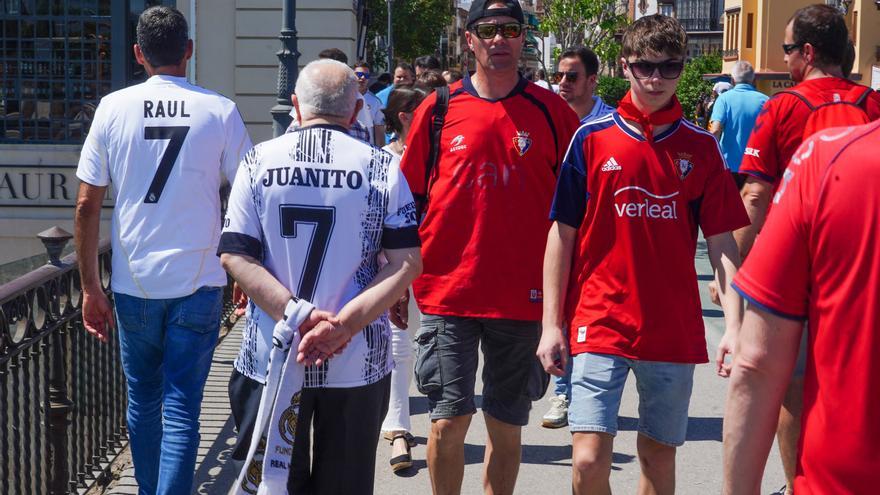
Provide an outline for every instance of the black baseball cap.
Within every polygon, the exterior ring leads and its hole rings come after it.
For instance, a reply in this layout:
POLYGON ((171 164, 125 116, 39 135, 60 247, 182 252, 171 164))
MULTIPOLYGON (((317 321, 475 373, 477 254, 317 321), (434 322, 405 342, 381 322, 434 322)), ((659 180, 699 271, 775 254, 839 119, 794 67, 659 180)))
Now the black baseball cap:
POLYGON ((469 28, 477 21, 485 17, 498 16, 507 16, 512 17, 520 23, 524 23, 524 15, 521 6, 517 0, 473 0, 468 15, 466 27, 469 28), (489 8, 491 5, 504 4, 503 8, 489 8))

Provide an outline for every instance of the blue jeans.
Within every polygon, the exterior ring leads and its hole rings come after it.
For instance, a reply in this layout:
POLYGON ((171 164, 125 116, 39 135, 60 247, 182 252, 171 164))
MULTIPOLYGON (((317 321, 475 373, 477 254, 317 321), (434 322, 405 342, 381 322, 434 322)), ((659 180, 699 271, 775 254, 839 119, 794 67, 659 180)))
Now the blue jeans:
POLYGON ((566 364, 564 376, 554 376, 554 396, 564 395, 568 404, 571 405, 571 383, 572 365, 574 358, 573 356, 569 356, 566 364))
POLYGON ((127 424, 139 495, 167 494, 191 494, 199 438, 199 418, 204 386, 210 369, 214 348, 218 339, 222 300, 222 289, 218 287, 203 287, 191 295, 170 299, 145 299, 114 292, 122 362, 128 385, 127 424))

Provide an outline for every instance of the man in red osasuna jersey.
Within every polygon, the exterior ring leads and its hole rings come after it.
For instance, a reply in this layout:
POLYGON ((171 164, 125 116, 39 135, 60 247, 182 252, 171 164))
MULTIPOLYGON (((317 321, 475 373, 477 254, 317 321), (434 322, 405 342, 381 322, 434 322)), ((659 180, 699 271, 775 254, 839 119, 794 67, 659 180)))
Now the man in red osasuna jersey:
MULTIPOLYGON (((870 91, 861 106, 870 120, 880 118, 880 95, 845 78, 841 68, 847 52, 849 36, 844 18, 836 8, 826 5, 812 5, 796 11, 786 27, 783 48, 791 77, 798 84, 791 89, 813 101, 830 101, 847 99, 854 88, 870 91)), ((804 130, 811 113, 810 108, 794 94, 781 93, 768 100, 760 113, 748 142, 739 172, 748 176, 742 191, 743 202, 751 220, 750 225, 734 233, 742 258, 748 254, 771 206, 770 198, 783 177, 789 160, 804 138, 804 130)), ((782 461, 787 483, 786 492, 790 495, 794 473, 802 397, 804 356, 799 359, 780 413, 778 436, 782 461)))
POLYGON ((448 108, 439 141, 439 158, 427 178, 436 94, 430 95, 416 111, 401 167, 417 201, 427 199, 427 209, 420 226, 424 271, 412 286, 424 319, 415 339, 418 345, 415 369, 417 388, 428 396, 432 425, 428 443, 428 461, 434 493, 460 493, 464 464, 464 439, 475 409, 474 390, 480 343, 484 355, 482 405, 488 433, 484 487, 496 493, 512 493, 519 467, 521 427, 527 424, 531 402, 543 396, 548 380, 534 356, 540 336, 541 300, 541 263, 556 172, 579 119, 560 97, 521 78, 516 69, 523 44, 523 12, 517 0, 476 0, 471 4, 465 37, 476 58, 476 74, 451 85, 448 108))
POLYGON ((809 320, 802 428, 794 491, 799 494, 874 493, 880 484, 880 449, 876 446, 880 435, 880 385, 876 365, 880 357, 880 258, 876 255, 880 224, 880 121, 861 126, 821 131, 802 144, 793 157, 774 201, 772 212, 754 250, 735 279, 734 286, 750 303, 744 320, 733 370, 724 422, 725 494, 756 493, 773 438, 777 414, 797 355, 804 319, 809 320))
POLYGON ((715 138, 684 119, 675 93, 687 44, 685 32, 675 19, 657 15, 640 18, 623 32, 621 61, 632 88, 614 113, 580 126, 563 161, 550 216, 554 223, 549 233, 544 262, 544 297, 543 333, 538 354, 547 372, 560 376, 572 349, 572 401, 568 416, 573 445, 573 487, 575 493, 610 493, 609 478, 621 396, 630 369, 639 383, 639 432, 637 444, 642 470, 639 492, 669 494, 674 492, 676 447, 684 444, 695 364, 708 361, 694 258, 699 228, 703 233, 721 291, 727 329, 716 357, 719 374, 726 375, 725 354, 732 350, 740 322, 743 302, 729 286, 740 260, 731 233, 748 221, 715 138), (564 338, 564 325, 568 328, 569 342, 564 338))

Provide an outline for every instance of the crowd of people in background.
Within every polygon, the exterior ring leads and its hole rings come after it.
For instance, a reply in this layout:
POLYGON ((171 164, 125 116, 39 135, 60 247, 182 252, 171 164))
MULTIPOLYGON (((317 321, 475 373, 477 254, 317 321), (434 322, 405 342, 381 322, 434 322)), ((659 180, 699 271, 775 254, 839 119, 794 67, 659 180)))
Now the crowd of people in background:
POLYGON ((284 135, 253 146, 233 101, 185 82, 186 63, 193 51, 185 18, 174 7, 150 7, 139 17, 135 53, 151 79, 105 97, 98 108, 76 172, 82 183, 75 213, 85 327, 102 341, 117 326, 128 387, 128 429, 140 493, 190 493, 201 401, 219 325, 224 268, 248 297, 243 340, 228 387, 237 436, 231 458, 240 473, 233 493, 372 493, 378 438, 389 441, 394 473, 411 467, 415 433, 426 434, 431 491, 442 495, 462 492, 464 443, 476 406, 477 363, 482 366, 482 410, 488 432, 482 481, 485 493, 513 493, 521 460, 521 436, 532 406, 555 380, 542 426, 571 430, 573 493, 608 493, 621 398, 630 371, 638 382, 640 493, 672 494, 676 486, 676 451, 685 441, 695 365, 709 362, 694 257, 701 231, 713 271, 712 298, 724 311, 725 331, 713 360, 717 375, 731 380, 724 427, 724 494, 757 494, 774 432, 779 439, 786 493, 868 493, 878 485, 880 396, 872 364, 880 354, 880 272, 875 243, 880 236, 880 94, 847 79, 855 55, 843 17, 830 5, 814 5, 795 11, 786 27, 783 53, 795 86, 770 98, 755 90, 755 68, 743 60, 732 66, 732 84, 717 83, 694 124, 685 117, 675 92, 686 61, 687 35, 676 19, 661 15, 642 17, 623 30, 619 62, 630 89, 614 109, 597 94, 600 59, 586 46, 565 47, 550 82, 545 71, 520 68, 524 15, 518 0, 473 0, 463 36, 474 57, 474 71, 445 70, 435 56, 425 55, 383 74, 331 46, 303 68, 292 96, 291 124, 284 135), (97 237, 102 201, 114 186, 112 305, 97 281, 97 237), (429 404, 430 432, 413 432, 408 405, 412 379, 429 404), (160 117, 145 110, 156 95, 185 102, 189 114, 160 117), (224 179, 233 185, 225 218, 221 223, 219 188, 224 179))

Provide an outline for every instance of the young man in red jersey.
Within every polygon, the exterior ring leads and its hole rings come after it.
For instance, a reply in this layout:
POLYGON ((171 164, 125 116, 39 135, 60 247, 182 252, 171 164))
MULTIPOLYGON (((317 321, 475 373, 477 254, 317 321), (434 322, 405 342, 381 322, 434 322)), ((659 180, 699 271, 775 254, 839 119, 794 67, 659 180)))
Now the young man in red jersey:
POLYGON ((680 24, 670 17, 655 15, 639 19, 626 29, 622 42, 622 64, 632 87, 613 114, 581 125, 572 140, 562 166, 550 215, 554 223, 549 234, 544 261, 544 301, 543 334, 537 353, 548 373, 562 375, 571 348, 572 360, 572 400, 568 421, 573 437, 573 488, 575 493, 610 493, 609 478, 620 403, 627 375, 632 369, 639 384, 639 432, 637 444, 641 466, 640 493, 674 493, 676 447, 684 444, 695 364, 708 361, 694 259, 699 228, 703 231, 721 292, 727 330, 715 358, 719 374, 727 375, 724 355, 731 351, 741 319, 742 301, 729 285, 740 261, 731 232, 749 222, 714 136, 683 119, 675 93, 688 40, 680 24), (569 342, 563 337, 568 326, 569 342))
POLYGON ((523 44, 523 12, 517 0, 475 0, 470 7, 465 37, 476 61, 476 72, 449 87, 448 108, 440 135, 437 163, 431 159, 432 126, 438 93, 431 94, 416 111, 401 167, 417 200, 428 203, 420 227, 424 272, 412 286, 424 318, 415 339, 418 345, 415 372, 418 389, 428 396, 431 421, 427 459, 434 493, 460 493, 464 467, 464 441, 475 407, 474 390, 480 347, 484 356, 482 406, 488 434, 484 465, 484 489, 492 493, 513 493, 519 467, 521 428, 527 424, 532 401, 541 398, 549 380, 534 356, 540 336, 541 300, 541 257, 550 223, 548 216, 558 169, 567 145, 578 124, 577 116, 560 97, 522 78, 516 70, 523 44))
MULTIPOLYGON (((799 84, 790 89, 805 97, 814 104, 850 99, 850 92, 865 96, 860 106, 871 121, 880 117, 880 95, 845 78, 841 68, 848 50, 849 36, 845 20, 836 8, 828 5, 811 5, 796 11, 786 27, 783 48, 792 80, 799 84)), ((774 96, 762 108, 748 142, 739 172, 747 176, 741 195, 752 223, 734 233, 742 258, 749 253, 770 209, 770 200, 783 177, 792 155, 804 138, 804 130, 811 113, 810 107, 795 94, 784 92, 774 96)), ((803 396, 804 354, 802 350, 791 380, 779 417, 778 436, 780 454, 787 481, 786 494, 791 495, 796 463, 796 456, 803 396)))
POLYGON ((725 494, 752 494, 758 490, 777 421, 777 415, 795 362, 806 318, 809 322, 802 426, 794 493, 830 494, 847 493, 874 493, 880 483, 880 449, 876 448, 880 433, 880 383, 875 365, 880 357, 880 269, 876 241, 880 235, 880 121, 861 126, 831 129, 814 134, 795 153, 773 202, 773 210, 755 247, 735 279, 733 287, 750 302, 744 321, 732 374, 724 425, 725 494))

